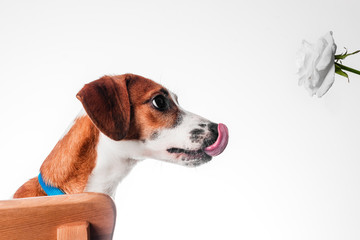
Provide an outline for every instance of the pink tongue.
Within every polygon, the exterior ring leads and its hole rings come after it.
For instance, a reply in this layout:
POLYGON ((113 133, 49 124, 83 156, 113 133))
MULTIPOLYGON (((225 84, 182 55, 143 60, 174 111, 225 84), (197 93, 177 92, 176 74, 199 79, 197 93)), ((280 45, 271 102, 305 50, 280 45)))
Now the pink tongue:
POLYGON ((222 153, 226 147, 228 143, 229 133, 228 135, 228 130, 226 126, 226 125, 219 123, 218 126, 218 137, 215 143, 205 148, 204 151, 207 154, 211 156, 216 156, 222 153))

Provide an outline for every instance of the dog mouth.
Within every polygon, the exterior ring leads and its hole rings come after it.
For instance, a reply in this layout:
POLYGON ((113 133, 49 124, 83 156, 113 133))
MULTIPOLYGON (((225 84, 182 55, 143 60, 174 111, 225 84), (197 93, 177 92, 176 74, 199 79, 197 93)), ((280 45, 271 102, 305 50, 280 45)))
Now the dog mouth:
POLYGON ((196 157, 200 157, 204 155, 210 156, 206 154, 205 153, 203 149, 195 150, 189 150, 178 148, 170 148, 166 150, 170 153, 177 154, 181 154, 186 155, 195 159, 196 157))
POLYGON ((217 129, 217 134, 216 139, 212 139, 204 142, 204 145, 200 149, 194 150, 185 149, 179 148, 170 148, 166 151, 173 154, 178 154, 178 156, 181 160, 190 163, 186 165, 191 165, 196 166, 209 161, 214 157, 222 153, 225 149, 228 143, 229 134, 226 125, 219 123, 217 129))
POLYGON ((170 148, 166 151, 172 154, 176 154, 178 155, 177 158, 181 159, 184 165, 185 164, 187 166, 198 166, 211 160, 212 158, 212 156, 206 154, 203 149, 194 150, 190 150, 178 148, 170 148))

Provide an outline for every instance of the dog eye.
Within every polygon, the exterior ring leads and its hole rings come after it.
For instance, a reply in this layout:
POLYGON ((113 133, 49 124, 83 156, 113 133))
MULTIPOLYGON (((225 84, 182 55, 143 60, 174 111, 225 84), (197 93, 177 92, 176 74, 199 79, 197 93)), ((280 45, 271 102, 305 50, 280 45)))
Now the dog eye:
POLYGON ((152 103, 152 104, 156 109, 160 111, 164 111, 168 109, 169 107, 168 99, 166 98, 162 95, 157 95, 157 96, 153 98, 152 103))

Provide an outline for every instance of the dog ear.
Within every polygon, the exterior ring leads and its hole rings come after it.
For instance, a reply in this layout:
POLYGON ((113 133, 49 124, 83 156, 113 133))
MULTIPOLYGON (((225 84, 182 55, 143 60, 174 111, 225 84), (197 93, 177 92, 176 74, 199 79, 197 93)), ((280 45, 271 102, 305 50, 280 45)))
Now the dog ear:
POLYGON ((116 77, 104 76, 104 77, 85 85, 78 93, 76 97, 80 100, 89 117, 99 130, 107 136, 114 140, 121 140, 127 135, 130 123, 130 107, 129 96, 126 83, 127 81, 125 77, 116 77))

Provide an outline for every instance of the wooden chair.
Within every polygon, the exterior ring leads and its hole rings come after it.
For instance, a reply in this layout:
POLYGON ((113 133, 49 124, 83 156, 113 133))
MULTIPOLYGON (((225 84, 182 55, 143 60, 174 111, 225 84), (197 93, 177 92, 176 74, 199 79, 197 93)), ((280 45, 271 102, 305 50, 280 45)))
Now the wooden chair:
POLYGON ((29 198, 0 201, 0 239, 13 240, 17 239, 46 240, 58 239, 59 240, 78 240, 99 239, 103 240, 112 239, 115 224, 116 210, 113 200, 108 195, 97 193, 84 193, 80 194, 29 198))

